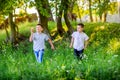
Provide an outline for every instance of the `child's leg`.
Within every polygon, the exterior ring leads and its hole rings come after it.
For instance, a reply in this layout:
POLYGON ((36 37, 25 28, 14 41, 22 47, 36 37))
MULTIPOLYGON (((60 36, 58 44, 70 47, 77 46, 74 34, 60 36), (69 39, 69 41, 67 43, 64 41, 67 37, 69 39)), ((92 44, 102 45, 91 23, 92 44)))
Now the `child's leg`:
POLYGON ((74 54, 78 59, 79 55, 79 51, 76 50, 78 49, 74 49, 74 54))
POLYGON ((83 49, 79 51, 79 58, 82 59, 83 55, 84 49, 83 49))
POLYGON ((76 49, 74 49, 74 53, 75 55, 78 59, 82 59, 82 56, 84 49, 79 51, 76 49))
POLYGON ((38 63, 38 55, 39 51, 34 51, 35 57, 38 63))
POLYGON ((41 63, 43 58, 44 50, 41 50, 39 51, 38 62, 41 63))

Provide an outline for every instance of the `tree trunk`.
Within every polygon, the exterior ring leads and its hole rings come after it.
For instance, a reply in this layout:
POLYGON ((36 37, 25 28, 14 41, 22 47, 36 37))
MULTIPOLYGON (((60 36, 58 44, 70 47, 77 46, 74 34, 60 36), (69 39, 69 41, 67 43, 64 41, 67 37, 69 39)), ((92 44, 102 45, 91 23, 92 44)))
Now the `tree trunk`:
POLYGON ((62 36, 63 36, 64 31, 65 32, 62 26, 62 20, 61 22, 62 14, 62 10, 59 10, 57 21, 57 30, 61 37, 62 36))
POLYGON ((4 22, 4 27, 6 34, 7 38, 6 39, 7 43, 10 39, 9 34, 7 29, 8 25, 5 23, 4 22))
POLYGON ((48 28, 48 17, 42 15, 42 14, 38 15, 40 16, 40 22, 41 20, 40 24, 41 22, 43 29, 44 27, 44 32, 48 34, 50 37, 50 34, 48 28))
POLYGON ((49 13, 50 15, 49 19, 48 17, 49 21, 54 21, 51 9, 50 9, 49 13))
POLYGON ((59 11, 57 19, 57 30, 61 37, 62 36, 63 36, 64 31, 65 32, 62 26, 62 20, 61 22, 63 10, 63 0, 61 0, 61 3, 59 7, 59 11))
POLYGON ((42 13, 42 9, 43 9, 48 13, 49 12, 48 5, 46 1, 47 0, 42 1, 44 0, 35 0, 36 4, 36 7, 38 12, 39 18, 39 22, 42 26, 44 28, 44 32, 50 36, 50 34, 48 28, 48 17, 42 13))
POLYGON ((69 1, 68 0, 64 1, 63 5, 64 3, 64 16, 65 22, 67 26, 68 30, 68 34, 71 34, 74 30, 71 25, 67 15, 68 11, 68 7, 69 3, 68 5, 69 1))
POLYGON ((40 12, 37 8, 38 16, 38 23, 42 24, 41 23, 40 12))
POLYGON ((104 12, 103 21, 104 22, 106 22, 107 12, 104 12))
POLYGON ((55 0, 55 20, 57 23, 57 12, 58 10, 57 5, 57 1, 59 0, 55 0))
POLYGON ((100 22, 102 22, 102 15, 99 15, 100 22))
POLYGON ((89 11, 90 17, 90 21, 93 22, 92 11, 91 4, 91 0, 89 0, 89 11))
POLYGON ((7 29, 9 25, 8 18, 3 22, 3 23, 6 34, 6 41, 7 43, 10 39, 9 33, 7 29))
POLYGON ((70 34, 75 30, 71 27, 73 26, 71 25, 69 20, 68 19, 67 14, 64 10, 64 16, 65 22, 67 26, 68 30, 68 34, 70 34))
MULTIPOLYGON (((102 14, 99 13, 99 17, 101 23, 102 21, 102 14)), ((99 4, 101 4, 101 2, 102 1, 98 0, 99 4)))
MULTIPOLYGON (((69 11, 67 12, 68 16, 67 14, 69 20, 70 18, 72 21, 77 19, 73 18, 74 17, 76 16, 71 12, 73 12, 73 8, 76 1, 77 0, 68 0, 71 2, 67 4, 69 4, 68 7, 69 5, 69 11)), ((67 1, 65 2, 67 3, 67 1)))
POLYGON ((78 4, 77 7, 79 13, 78 14, 80 21, 81 23, 82 21, 80 11, 78 4))
POLYGON ((51 7, 48 0, 46 1, 48 5, 48 11, 50 15, 48 16, 51 16, 47 19, 50 21, 54 21, 51 9, 51 7))
POLYGON ((27 14, 27 8, 28 6, 26 2, 24 8, 25 14, 27 14))
POLYGON ((95 18, 95 22, 97 22, 98 21, 98 17, 96 16, 95 18))
POLYGON ((70 0, 71 2, 69 6, 69 10, 72 14, 73 11, 73 8, 76 0, 70 0))
POLYGON ((13 23, 13 13, 11 11, 9 14, 9 23, 11 31, 10 40, 12 45, 14 46, 17 41, 16 40, 16 31, 15 27, 13 23))

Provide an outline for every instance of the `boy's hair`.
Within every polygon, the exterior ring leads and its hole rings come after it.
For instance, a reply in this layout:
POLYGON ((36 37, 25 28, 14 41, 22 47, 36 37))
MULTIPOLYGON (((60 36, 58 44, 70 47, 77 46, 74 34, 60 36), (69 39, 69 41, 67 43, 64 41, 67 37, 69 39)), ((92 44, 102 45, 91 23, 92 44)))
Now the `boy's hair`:
POLYGON ((37 26, 41 26, 42 28, 42 25, 41 24, 37 24, 37 26))
POLYGON ((80 28, 84 28, 84 24, 82 23, 77 24, 77 25, 82 27, 80 28))

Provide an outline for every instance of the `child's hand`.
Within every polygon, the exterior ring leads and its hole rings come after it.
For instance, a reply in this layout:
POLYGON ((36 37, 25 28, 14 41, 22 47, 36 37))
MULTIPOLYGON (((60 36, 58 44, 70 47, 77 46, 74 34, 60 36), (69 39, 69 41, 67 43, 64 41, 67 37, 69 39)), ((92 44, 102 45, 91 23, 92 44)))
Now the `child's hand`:
POLYGON ((54 50, 55 49, 54 46, 51 46, 51 49, 54 50))
POLYGON ((31 33, 34 33, 34 28, 31 28, 31 33))

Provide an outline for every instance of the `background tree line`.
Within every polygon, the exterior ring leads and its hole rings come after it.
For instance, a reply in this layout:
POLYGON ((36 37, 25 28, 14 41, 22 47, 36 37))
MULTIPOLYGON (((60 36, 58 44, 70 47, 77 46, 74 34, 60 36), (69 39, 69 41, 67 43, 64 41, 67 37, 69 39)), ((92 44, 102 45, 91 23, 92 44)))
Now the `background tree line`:
POLYGON ((15 15, 15 10, 18 8, 22 8, 25 12, 26 16, 28 14, 27 12, 27 8, 30 8, 35 7, 37 11, 39 16, 39 20, 38 23, 42 24, 42 25, 44 28, 45 33, 46 33, 50 36, 54 38, 59 34, 61 36, 63 36, 65 34, 70 35, 74 30, 70 22, 79 18, 79 21, 82 22, 82 17, 86 15, 90 15, 89 16, 91 22, 98 21, 98 20, 102 22, 106 22, 107 13, 108 14, 114 14, 119 13, 120 16, 120 2, 110 2, 110 0, 8 0, 0 0, 0 19, 1 19, 0 23, 3 23, 5 20, 7 16, 8 18, 8 25, 5 24, 3 25, 6 32, 8 41, 10 41, 12 45, 14 45, 19 42, 19 38, 18 37, 20 33, 19 32, 18 26, 13 19, 15 15), (51 36, 50 31, 48 29, 48 22, 51 20, 56 22, 57 31, 56 31, 55 35, 51 36), (63 18, 68 29, 68 30, 66 33, 62 25, 63 18), (7 30, 7 27, 10 27, 10 36, 7 30), (53 16, 55 16, 55 19, 53 19, 53 16))

